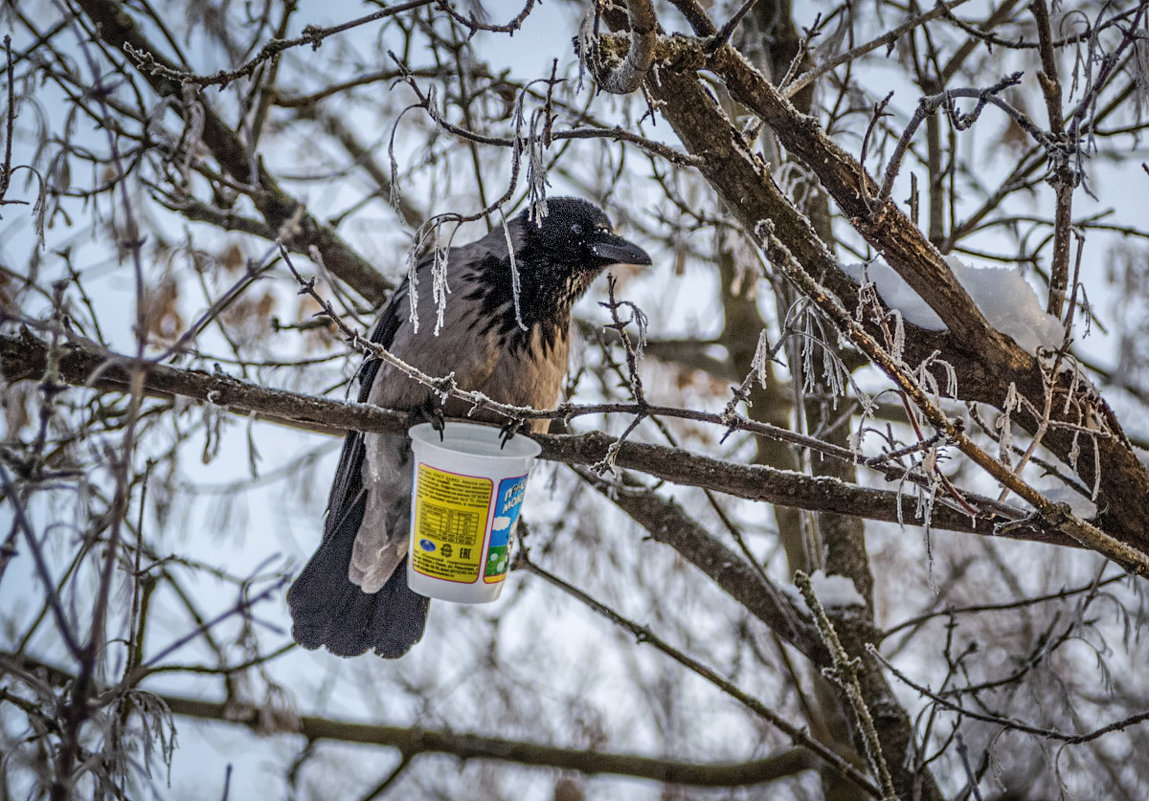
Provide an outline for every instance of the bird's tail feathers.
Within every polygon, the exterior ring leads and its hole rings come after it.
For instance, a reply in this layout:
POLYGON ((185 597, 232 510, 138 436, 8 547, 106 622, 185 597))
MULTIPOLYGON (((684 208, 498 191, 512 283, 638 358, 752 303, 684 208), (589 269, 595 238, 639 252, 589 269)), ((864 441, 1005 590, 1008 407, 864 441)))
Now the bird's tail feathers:
POLYGON ((406 556, 409 545, 409 522, 411 510, 410 481, 394 481, 389 484, 381 484, 367 497, 350 556, 348 571, 348 579, 367 593, 377 592, 388 582, 406 556))
MULTIPOLYGON (((365 498, 361 487, 353 486, 354 492, 338 497, 330 510, 322 543, 288 591, 288 601, 293 621, 293 635, 296 641, 309 650, 323 646, 338 656, 356 656, 371 650, 385 658, 399 658, 422 638, 430 600, 411 591, 407 585, 405 553, 399 557, 394 568, 377 592, 365 592, 349 580, 348 569, 356 536, 364 516, 365 498)), ((352 469, 359 471, 358 460, 351 457, 352 469)), ((359 445, 349 438, 348 447, 359 445)))

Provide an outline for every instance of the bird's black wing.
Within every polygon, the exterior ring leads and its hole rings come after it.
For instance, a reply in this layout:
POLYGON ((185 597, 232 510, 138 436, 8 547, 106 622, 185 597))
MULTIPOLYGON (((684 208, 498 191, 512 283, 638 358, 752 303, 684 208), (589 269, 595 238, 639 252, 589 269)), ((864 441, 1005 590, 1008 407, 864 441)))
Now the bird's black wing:
MULTIPOLYGON (((323 539, 318 549, 288 591, 288 600, 293 622, 293 638, 306 648, 315 649, 324 646, 339 656, 357 656, 371 649, 384 658, 396 658, 406 653, 423 635, 430 600, 411 591, 407 586, 405 557, 380 591, 371 594, 365 593, 348 579, 348 568, 355 539, 364 515, 366 496, 362 482, 362 468, 365 457, 364 435, 353 430, 346 437, 330 495, 323 539)), ((388 304, 371 336, 371 341, 389 348, 403 323, 407 294, 405 281, 388 304)), ((380 367, 379 360, 369 359, 360 369, 359 402, 366 402, 380 367)))

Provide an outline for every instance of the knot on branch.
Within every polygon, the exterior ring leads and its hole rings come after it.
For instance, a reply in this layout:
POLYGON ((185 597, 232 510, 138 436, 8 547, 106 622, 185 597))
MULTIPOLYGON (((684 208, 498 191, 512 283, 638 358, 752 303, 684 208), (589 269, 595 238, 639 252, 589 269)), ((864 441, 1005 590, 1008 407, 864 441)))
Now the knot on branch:
POLYGON ((1078 166, 1082 156, 1080 139, 1066 131, 1059 133, 1045 133, 1040 140, 1048 159, 1048 172, 1045 181, 1056 189, 1061 187, 1076 188, 1083 181, 1083 172, 1078 166))
POLYGON ((612 94, 628 94, 640 88, 653 63, 657 38, 657 22, 650 0, 631 0, 628 4, 628 18, 629 34, 614 36, 601 36, 599 31, 602 14, 597 7, 587 13, 574 40, 574 48, 580 62, 580 77, 583 70, 588 71, 602 90, 612 94))
POLYGON ((429 381, 429 387, 440 395, 440 403, 445 404, 452 392, 456 391, 458 387, 454 371, 453 371, 444 376, 433 378, 429 381))
POLYGON ((314 25, 307 25, 302 29, 300 39, 301 41, 309 43, 313 51, 318 50, 321 45, 326 32, 322 27, 314 25))

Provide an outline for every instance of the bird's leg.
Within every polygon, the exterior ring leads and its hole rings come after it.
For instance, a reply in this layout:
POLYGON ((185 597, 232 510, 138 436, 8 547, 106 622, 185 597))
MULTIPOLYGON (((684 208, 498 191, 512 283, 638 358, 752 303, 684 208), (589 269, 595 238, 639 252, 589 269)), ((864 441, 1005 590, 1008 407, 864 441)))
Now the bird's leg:
POLYGON ((442 442, 445 428, 445 414, 437 393, 429 393, 423 403, 411 409, 409 413, 410 426, 425 422, 431 424, 434 430, 438 432, 442 442))
POLYGON ((511 418, 502 426, 500 434, 500 448, 505 447, 506 443, 516 434, 521 431, 527 420, 520 418, 511 418))

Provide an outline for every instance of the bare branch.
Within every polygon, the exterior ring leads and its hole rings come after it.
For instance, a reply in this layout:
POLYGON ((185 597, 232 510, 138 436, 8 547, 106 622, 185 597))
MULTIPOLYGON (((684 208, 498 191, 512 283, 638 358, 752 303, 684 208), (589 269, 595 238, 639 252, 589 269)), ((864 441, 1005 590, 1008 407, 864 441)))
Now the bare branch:
MULTIPOLYGON (((897 522, 903 521, 901 493, 860 487, 826 477, 812 477, 757 465, 742 465, 677 449, 628 441, 616 448, 616 465, 675 482, 760 501, 897 522)), ((143 388, 155 397, 186 397, 268 421, 322 433, 341 434, 349 430, 402 433, 409 427, 409 413, 383 409, 366 404, 346 403, 259 386, 226 376, 150 364, 143 388)), ((939 503, 932 512, 931 527, 1072 545, 1073 540, 1024 517, 1024 512, 1001 505, 987 505, 982 516, 971 519, 962 509, 939 503)), ((71 340, 60 357, 59 380, 107 391, 126 391, 131 359, 101 350, 89 343, 71 340)), ((543 448, 542 458, 590 467, 605 458, 617 439, 605 434, 594 432, 580 435, 533 435, 543 448)), ((12 380, 42 376, 47 351, 45 344, 26 330, 21 337, 0 335, 0 369, 12 380)), ((486 407, 502 411, 512 418, 535 410, 498 405, 486 407)), ((543 411, 541 416, 566 417, 566 409, 543 411)), ((443 380, 427 377, 432 384, 440 387, 443 380)), ((635 406, 623 407, 633 415, 635 406)))
POLYGON ((530 561, 526 549, 521 549, 516 564, 585 604, 593 610, 630 632, 639 643, 650 645, 742 703, 784 733, 792 742, 817 754, 835 773, 848 779, 872 797, 882 797, 861 772, 823 745, 773 711, 764 703, 743 691, 710 668, 671 645, 648 628, 634 623, 579 589, 530 561))
POLYGON ((258 67, 267 61, 276 58, 286 50, 303 45, 310 45, 313 50, 318 49, 326 38, 389 17, 429 5, 438 0, 412 0, 398 5, 381 9, 345 23, 329 27, 307 26, 299 37, 288 39, 273 39, 262 47, 257 55, 241 66, 230 71, 222 70, 211 76, 202 76, 172 68, 149 51, 136 48, 129 42, 125 43, 124 50, 143 72, 183 84, 202 87, 218 86, 221 90, 240 78, 252 76, 258 67))
POLYGON ((654 50, 658 24, 651 0, 627 0, 629 39, 626 55, 615 64, 600 50, 598 33, 599 15, 598 10, 588 11, 575 44, 581 61, 588 66, 601 89, 612 94, 628 94, 638 89, 643 83, 654 59, 654 50))
MULTIPOLYGON (((314 716, 302 715, 297 718, 297 725, 289 730, 281 729, 273 733, 301 735, 309 742, 330 741, 390 747, 411 758, 426 754, 443 754, 465 760, 490 760, 543 768, 575 770, 589 775, 612 774, 675 784, 702 787, 739 787, 755 785, 790 777, 801 771, 815 769, 821 763, 808 748, 794 748, 760 759, 736 762, 703 763, 589 749, 566 748, 538 743, 443 730, 373 724, 314 716)), ((258 709, 252 709, 243 714, 229 703, 169 694, 151 694, 175 715, 247 727, 266 734, 267 726, 258 709)), ((69 672, 33 657, 0 653, 0 663, 5 667, 18 665, 24 670, 45 671, 54 683, 61 684, 75 680, 69 672)), ((847 766, 850 771, 866 786, 866 781, 854 768, 847 766)), ((839 757, 829 752, 828 758, 840 762, 839 757)))

